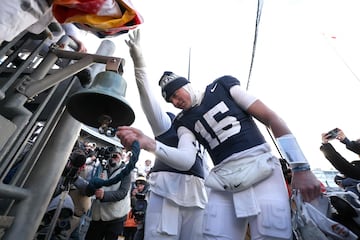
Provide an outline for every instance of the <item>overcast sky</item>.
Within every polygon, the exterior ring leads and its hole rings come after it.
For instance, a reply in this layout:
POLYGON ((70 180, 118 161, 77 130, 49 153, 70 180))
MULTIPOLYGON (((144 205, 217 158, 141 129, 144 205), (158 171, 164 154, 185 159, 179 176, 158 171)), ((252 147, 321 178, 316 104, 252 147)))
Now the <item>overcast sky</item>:
MULTIPOLYGON (((358 12, 360 2, 356 0, 273 0, 264 2, 259 29, 254 63, 248 91, 255 95, 278 113, 286 122, 296 137, 313 168, 331 169, 332 167, 320 152, 321 134, 337 127, 341 128, 350 139, 360 138, 360 130, 358 126, 360 116, 357 111, 360 71, 359 66, 360 46, 360 18, 358 12)), ((247 84, 254 37, 257 0, 227 0, 217 1, 211 0, 183 1, 157 0, 131 0, 144 19, 144 23, 140 26, 143 50, 147 62, 149 75, 154 84, 154 88, 158 93, 159 99, 167 110, 176 111, 172 106, 161 99, 160 90, 157 83, 163 72, 168 70, 187 77, 189 51, 191 47, 191 56, 190 81, 200 89, 218 77, 227 74, 237 77, 245 88, 247 84)), ((124 35, 111 39, 117 46, 116 56, 126 59, 124 77, 128 84, 126 98, 137 115, 133 126, 140 128, 146 133, 152 135, 151 130, 141 110, 133 73, 133 66, 124 40, 128 36, 124 35)), ((358 156, 344 149, 343 145, 334 140, 334 147, 349 160, 356 160, 358 156)), ((86 36, 89 52, 96 50, 99 41, 89 33, 86 36)), ((143 152, 140 160, 154 159, 153 155, 143 152)), ((271 143, 268 133, 260 123, 260 128, 271 143)), ((273 149, 276 154, 276 149, 273 144, 273 149)))

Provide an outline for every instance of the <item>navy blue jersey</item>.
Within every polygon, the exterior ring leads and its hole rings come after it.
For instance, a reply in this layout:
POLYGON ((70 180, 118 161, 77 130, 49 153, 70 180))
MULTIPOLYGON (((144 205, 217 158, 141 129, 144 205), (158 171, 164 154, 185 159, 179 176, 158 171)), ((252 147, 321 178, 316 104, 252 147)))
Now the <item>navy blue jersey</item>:
POLYGON ((174 122, 176 128, 184 126, 194 133, 196 138, 207 150, 212 159, 213 163, 216 165, 231 155, 248 149, 261 144, 265 143, 265 139, 259 130, 254 120, 245 110, 238 106, 231 96, 229 91, 232 86, 240 84, 238 80, 231 76, 224 76, 217 79, 206 88, 203 99, 201 103, 187 110, 182 111, 177 117, 174 122))
MULTIPOLYGON (((151 172, 156 172, 163 171, 174 172, 184 174, 193 175, 204 179, 203 158, 204 148, 199 145, 197 146, 196 146, 198 150, 196 157, 196 159, 194 165, 187 171, 181 171, 173 168, 167 165, 167 164, 160 160, 156 160, 152 169, 151 172)), ((155 138, 156 140, 165 144, 172 147, 177 147, 179 139, 178 138, 177 133, 173 124, 172 124, 170 129, 155 138)), ((178 160, 181 161, 181 159, 178 160)))

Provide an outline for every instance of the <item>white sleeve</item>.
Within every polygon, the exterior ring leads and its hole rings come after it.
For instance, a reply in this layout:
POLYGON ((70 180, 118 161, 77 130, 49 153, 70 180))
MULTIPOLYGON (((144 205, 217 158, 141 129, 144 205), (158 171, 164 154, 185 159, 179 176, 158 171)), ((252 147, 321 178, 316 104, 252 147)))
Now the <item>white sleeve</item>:
POLYGON ((62 24, 62 27, 67 35, 70 36, 75 37, 73 38, 78 38, 79 33, 80 29, 79 29, 72 23, 66 23, 62 24))
POLYGON ((170 147, 156 140, 156 147, 155 154, 158 158, 160 160, 172 167, 179 170, 184 171, 188 170, 192 167, 195 162, 197 151, 195 141, 196 141, 195 137, 190 130, 184 127, 179 127, 178 132, 179 140, 178 147, 170 147))
POLYGON ((248 109, 250 105, 254 103, 257 99, 256 97, 252 95, 242 88, 241 87, 240 85, 234 85, 234 86, 230 88, 230 93, 235 102, 243 109, 248 109))
POLYGON ((148 80, 145 68, 135 68, 135 76, 138 89, 140 97, 141 105, 143 110, 152 129, 154 136, 158 136, 165 132, 170 128, 171 124, 171 120, 167 113, 162 109, 158 99, 153 93, 152 90, 155 87, 152 87, 148 80))

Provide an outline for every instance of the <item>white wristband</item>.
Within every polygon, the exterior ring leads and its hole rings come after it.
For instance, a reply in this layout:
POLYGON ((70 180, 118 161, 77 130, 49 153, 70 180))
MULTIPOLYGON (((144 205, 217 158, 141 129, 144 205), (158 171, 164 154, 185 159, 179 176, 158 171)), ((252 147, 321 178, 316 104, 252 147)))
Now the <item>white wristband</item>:
POLYGON ((280 149, 285 158, 291 166, 292 167, 302 164, 308 164, 308 162, 305 157, 295 137, 291 134, 287 134, 278 138, 277 139, 280 149))

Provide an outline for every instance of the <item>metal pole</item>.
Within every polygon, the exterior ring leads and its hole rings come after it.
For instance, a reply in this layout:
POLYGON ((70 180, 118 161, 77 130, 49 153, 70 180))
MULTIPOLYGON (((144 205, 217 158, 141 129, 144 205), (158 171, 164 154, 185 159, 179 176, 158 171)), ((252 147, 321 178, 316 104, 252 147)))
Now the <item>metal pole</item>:
POLYGON ((24 187, 31 192, 25 200, 18 203, 18 205, 14 208, 16 216, 12 225, 6 232, 3 238, 5 240, 19 239, 21 235, 21 240, 32 240, 35 234, 45 212, 57 185, 68 158, 77 139, 81 129, 81 124, 75 120, 65 111, 62 116, 54 132, 50 138, 37 163, 30 175, 27 182, 24 187))

